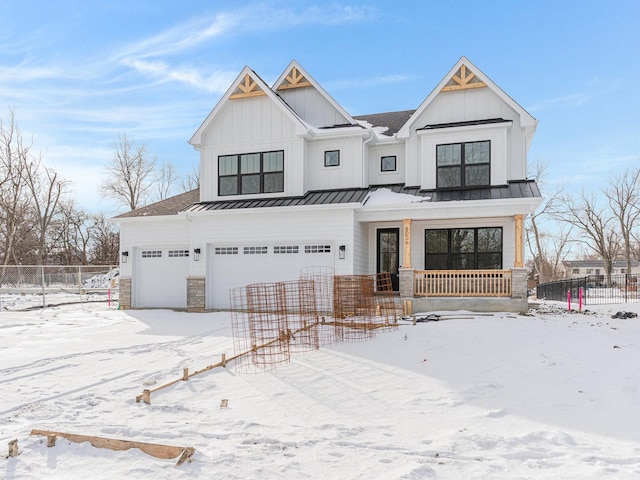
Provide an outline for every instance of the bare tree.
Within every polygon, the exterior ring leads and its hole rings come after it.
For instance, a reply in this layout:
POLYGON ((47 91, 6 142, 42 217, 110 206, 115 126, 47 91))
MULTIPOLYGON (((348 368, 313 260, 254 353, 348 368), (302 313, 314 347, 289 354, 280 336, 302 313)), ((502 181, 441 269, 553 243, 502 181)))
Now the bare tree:
POLYGON ((107 173, 100 185, 100 190, 103 195, 114 199, 121 204, 133 210, 142 206, 148 199, 151 187, 154 181, 153 174, 155 168, 156 158, 148 159, 146 144, 137 145, 128 139, 127 134, 121 134, 115 142, 113 156, 111 162, 106 166, 107 173))
POLYGON ((562 263, 569 251, 568 247, 570 243, 572 228, 566 228, 565 224, 556 225, 554 219, 561 203, 561 187, 547 192, 545 183, 547 164, 536 162, 530 175, 535 179, 538 186, 545 193, 543 202, 534 214, 528 216, 525 232, 525 237, 528 249, 531 256, 534 275, 540 284, 563 277, 562 263))
POLYGON ((16 124, 14 112, 10 111, 8 124, 3 124, 0 119, 0 231, 2 235, 2 264, 7 265, 16 261, 15 245, 20 238, 18 234, 21 227, 25 222, 28 211, 29 199, 23 180, 24 172, 27 167, 32 143, 24 143, 21 133, 16 124))
POLYGON ((194 165, 190 171, 186 173, 184 177, 182 177, 181 184, 182 191, 185 192, 193 190, 199 188, 200 176, 200 171, 198 165, 194 165))
POLYGON ((640 169, 633 169, 627 168, 624 172, 616 176, 609 180, 608 185, 602 190, 608 200, 609 206, 619 225, 627 267, 626 272, 631 273, 631 264, 633 257, 633 235, 637 225, 640 214, 640 184, 638 183, 640 176, 640 169))
POLYGON ((154 179, 155 189, 156 194, 155 199, 159 201, 164 200, 170 197, 173 191, 173 187, 174 187, 179 178, 174 165, 169 162, 164 162, 156 172, 154 179))
MULTIPOLYGON (((47 247, 47 236, 51 234, 49 229, 54 219, 60 212, 59 206, 66 188, 68 181, 58 178, 58 174, 53 169, 42 165, 40 157, 29 162, 23 173, 23 180, 31 196, 36 224, 37 237, 36 262, 42 264, 49 250, 47 247)), ((51 245, 56 242, 50 242, 51 245)))
POLYGON ((557 217, 577 228, 580 232, 577 241, 596 253, 603 260, 605 273, 609 282, 613 263, 619 253, 621 245, 619 235, 615 227, 615 218, 608 204, 599 203, 595 194, 588 195, 583 192, 577 199, 567 196, 563 198, 564 209, 558 213, 557 217))
POLYGON ((119 244, 119 233, 117 227, 106 219, 104 214, 100 213, 92 217, 94 227, 92 237, 92 242, 90 260, 92 264, 109 265, 118 264, 119 244))
POLYGON ((89 246, 93 236, 95 227, 93 216, 83 209, 78 209, 72 199, 60 203, 60 215, 58 220, 52 226, 53 235, 58 241, 60 261, 64 264, 80 264, 84 265, 88 263, 89 246))

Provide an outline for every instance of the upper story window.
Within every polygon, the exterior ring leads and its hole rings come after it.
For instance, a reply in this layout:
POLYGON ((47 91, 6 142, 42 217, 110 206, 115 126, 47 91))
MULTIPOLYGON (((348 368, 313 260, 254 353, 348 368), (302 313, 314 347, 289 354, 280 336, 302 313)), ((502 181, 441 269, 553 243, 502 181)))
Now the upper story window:
POLYGON ((233 155, 218 156, 218 192, 219 196, 284 192, 284 151, 279 151, 233 155))
POLYGON ((339 166, 340 164, 340 151, 338 150, 333 150, 329 151, 325 151, 324 162, 324 166, 326 167, 330 167, 339 166))
POLYGON ((437 188, 458 188, 482 186, 490 186, 490 141, 482 141, 437 145, 436 150, 437 174, 437 188))
POLYGON ((397 167, 396 156, 382 156, 381 159, 381 171, 384 172, 395 172, 397 167))
POLYGON ((578 274, 580 273, 580 269, 579 268, 575 268, 573 269, 572 270, 572 274, 578 274))

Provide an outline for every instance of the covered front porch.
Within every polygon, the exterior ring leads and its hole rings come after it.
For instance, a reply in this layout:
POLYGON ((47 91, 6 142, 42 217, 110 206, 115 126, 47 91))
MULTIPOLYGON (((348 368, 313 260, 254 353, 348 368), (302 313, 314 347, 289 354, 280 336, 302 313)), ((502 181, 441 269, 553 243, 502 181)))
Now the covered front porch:
POLYGON ((500 311, 526 312, 528 308, 526 278, 523 255, 523 215, 518 214, 513 216, 514 228, 514 252, 513 267, 504 269, 444 270, 418 270, 412 266, 412 219, 404 219, 402 229, 403 254, 402 265, 398 270, 399 284, 399 291, 405 310, 409 307, 414 312, 423 311, 444 310, 500 311))

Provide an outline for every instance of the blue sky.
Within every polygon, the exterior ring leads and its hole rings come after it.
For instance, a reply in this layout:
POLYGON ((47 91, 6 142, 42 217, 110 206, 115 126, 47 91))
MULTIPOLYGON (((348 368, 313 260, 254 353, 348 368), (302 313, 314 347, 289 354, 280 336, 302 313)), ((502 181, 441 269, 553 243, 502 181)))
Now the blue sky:
POLYGON ((528 159, 549 163, 547 183, 564 181, 568 188, 597 188, 624 167, 640 165, 640 3, 636 0, 603 2, 587 1, 389 1, 316 2, 308 1, 143 1, 4 1, 0 18, 0 118, 6 123, 11 108, 25 137, 33 135, 46 163, 71 180, 74 197, 89 209, 117 213, 111 202, 101 199, 96 187, 119 133, 148 146, 150 152, 186 172, 198 163, 198 153, 186 142, 246 64, 270 84, 294 58, 352 115, 416 108, 462 55, 466 56, 540 122, 528 159))

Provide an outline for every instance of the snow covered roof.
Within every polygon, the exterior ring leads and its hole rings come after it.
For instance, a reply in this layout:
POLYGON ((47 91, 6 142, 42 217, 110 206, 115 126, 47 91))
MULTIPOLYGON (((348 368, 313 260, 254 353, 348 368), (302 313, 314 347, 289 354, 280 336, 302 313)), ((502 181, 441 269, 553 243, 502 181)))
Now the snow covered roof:
POLYGON ((352 117, 356 120, 367 122, 373 127, 382 127, 387 129, 380 132, 383 134, 389 136, 396 134, 412 115, 416 110, 406 110, 404 111, 388 112, 363 115, 352 117))
POLYGON ((302 196, 261 199, 223 200, 195 203, 182 210, 187 212, 255 208, 283 207, 357 203, 365 204, 390 205, 405 203, 439 202, 473 200, 491 200, 525 198, 535 198, 541 196, 535 181, 526 180, 510 182, 506 185, 475 189, 443 191, 429 190, 421 190, 419 186, 411 187, 397 184, 373 186, 366 188, 359 188, 328 190, 311 191, 302 196))

